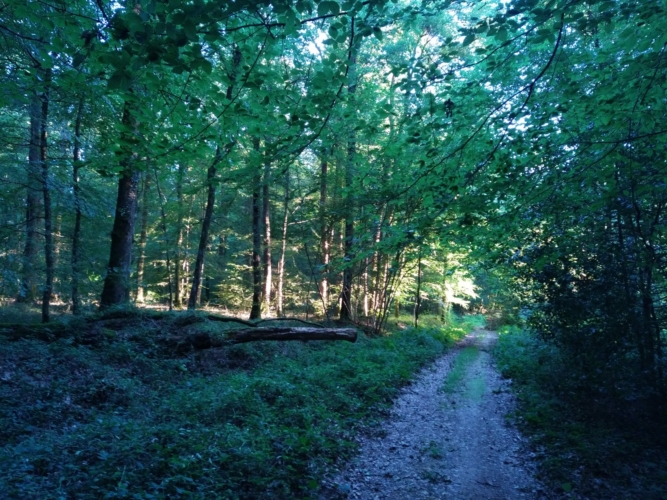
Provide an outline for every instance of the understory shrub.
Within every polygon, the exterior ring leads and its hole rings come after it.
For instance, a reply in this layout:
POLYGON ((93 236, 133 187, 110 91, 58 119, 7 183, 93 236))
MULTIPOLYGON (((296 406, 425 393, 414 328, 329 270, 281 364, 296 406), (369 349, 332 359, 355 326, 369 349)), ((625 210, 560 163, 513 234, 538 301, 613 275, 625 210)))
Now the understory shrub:
POLYGON ((617 407, 619 401, 586 387, 586 376, 576 367, 568 353, 530 333, 517 327, 506 327, 501 330, 500 339, 494 351, 496 362, 504 376, 512 379, 519 402, 514 418, 530 436, 540 463, 542 478, 552 489, 574 494, 573 498, 604 499, 608 498, 659 500, 665 498, 667 479, 667 422, 654 419, 640 407, 633 407, 633 401, 626 400, 622 413, 617 407))
MULTIPOLYGON (((459 336, 470 326, 399 331, 385 337, 369 338, 362 335, 356 344, 316 342, 258 343, 194 352, 184 356, 164 354, 149 339, 157 331, 135 325, 131 332, 118 331, 113 342, 87 346, 64 339, 49 343, 36 340, 0 341, 0 440, 0 489, 7 498, 96 498, 210 498, 251 499, 308 498, 317 487, 327 465, 354 452, 354 434, 383 415, 399 388, 423 365, 441 354, 454 337, 459 336)), ((199 324, 200 328, 212 329, 211 324, 199 324)))

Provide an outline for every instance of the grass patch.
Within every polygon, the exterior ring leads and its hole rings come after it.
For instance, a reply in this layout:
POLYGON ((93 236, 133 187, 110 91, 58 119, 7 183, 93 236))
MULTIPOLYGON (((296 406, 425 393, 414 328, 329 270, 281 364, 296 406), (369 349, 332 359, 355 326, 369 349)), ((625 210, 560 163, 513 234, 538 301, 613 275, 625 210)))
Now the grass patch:
POLYGON ((567 369, 567 361, 555 347, 540 341, 528 333, 515 327, 506 327, 501 330, 500 339, 494 351, 498 366, 505 376, 512 378, 519 402, 518 409, 514 417, 522 429, 530 436, 540 464, 542 479, 556 491, 576 494, 578 498, 601 499, 636 499, 656 500, 665 499, 667 479, 667 439, 665 422, 655 422, 649 426, 641 425, 640 420, 624 421, 600 413, 588 395, 581 396, 576 388, 581 386, 581 380, 573 380, 572 372, 567 369))
POLYGON ((350 456, 356 450, 355 433, 384 416, 397 392, 425 364, 432 361, 469 327, 457 325, 449 328, 405 329, 382 338, 361 337, 355 345, 344 342, 316 342, 254 343, 180 354, 168 351, 157 339, 176 329, 214 333, 230 327, 203 321, 180 328, 185 315, 175 314, 159 319, 112 319, 88 324, 88 335, 104 336, 104 340, 87 345, 67 337, 48 342, 24 339, 13 341, 0 337, 0 491, 9 498, 256 499, 306 498, 313 496, 325 471, 336 460, 350 456))
POLYGON ((474 346, 470 346, 461 350, 461 351, 454 360, 452 368, 448 374, 443 387, 443 391, 448 394, 451 394, 456 391, 462 389, 461 384, 465 377, 467 371, 471 364, 476 360, 479 355, 479 349, 474 346))

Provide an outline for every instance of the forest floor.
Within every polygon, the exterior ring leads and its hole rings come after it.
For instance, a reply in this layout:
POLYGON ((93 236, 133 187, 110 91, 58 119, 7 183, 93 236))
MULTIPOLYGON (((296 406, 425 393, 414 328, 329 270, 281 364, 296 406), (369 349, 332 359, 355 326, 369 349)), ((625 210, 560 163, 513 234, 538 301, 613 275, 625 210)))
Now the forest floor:
POLYGON ((354 460, 328 478, 322 498, 381 499, 533 499, 546 498, 544 487, 533 477, 536 466, 524 438, 507 420, 506 415, 514 409, 515 401, 510 389, 511 380, 503 379, 492 364, 489 350, 496 342, 498 333, 478 328, 433 365, 422 372, 397 400, 389 417, 380 428, 360 440, 360 452, 354 460))

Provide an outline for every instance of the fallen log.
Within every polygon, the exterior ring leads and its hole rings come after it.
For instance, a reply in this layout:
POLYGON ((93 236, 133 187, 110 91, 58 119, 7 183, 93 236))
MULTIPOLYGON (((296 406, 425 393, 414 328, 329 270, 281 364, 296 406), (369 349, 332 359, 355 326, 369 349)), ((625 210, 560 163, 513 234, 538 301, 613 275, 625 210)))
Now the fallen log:
POLYGON ((267 318, 255 321, 255 326, 265 322, 284 321, 290 321, 297 322, 319 328, 325 328, 322 324, 305 320, 299 318, 293 317, 277 317, 273 318, 267 318))
POLYGON ((319 327, 315 328, 305 327, 258 327, 235 330, 226 332, 227 337, 221 337, 217 335, 212 335, 208 332, 198 332, 182 337, 172 337, 166 342, 180 354, 192 350, 202 350, 223 347, 231 345, 259 341, 280 341, 299 340, 303 341, 316 340, 343 340, 351 342, 355 342, 357 338, 357 331, 352 328, 327 328, 319 327))
POLYGON ((244 343, 258 341, 280 341, 299 340, 303 341, 318 340, 343 340, 351 342, 355 342, 357 338, 357 333, 356 329, 350 328, 333 328, 311 327, 256 327, 258 328, 240 329, 229 332, 228 341, 234 344, 244 343))

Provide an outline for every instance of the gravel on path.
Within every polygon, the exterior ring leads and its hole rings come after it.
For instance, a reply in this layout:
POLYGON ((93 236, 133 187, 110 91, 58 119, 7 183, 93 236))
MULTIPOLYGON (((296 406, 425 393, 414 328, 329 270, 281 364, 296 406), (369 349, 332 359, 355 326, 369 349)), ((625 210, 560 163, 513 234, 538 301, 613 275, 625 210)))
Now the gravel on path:
POLYGON ((327 480, 320 499, 417 500, 449 499, 454 500, 506 500, 547 498, 543 488, 533 477, 535 466, 522 436, 504 417, 514 408, 514 398, 509 389, 510 381, 504 380, 492 364, 489 350, 498 338, 497 333, 480 328, 467 337, 462 343, 419 374, 415 381, 399 396, 388 419, 373 437, 362 438, 359 455, 327 480))

